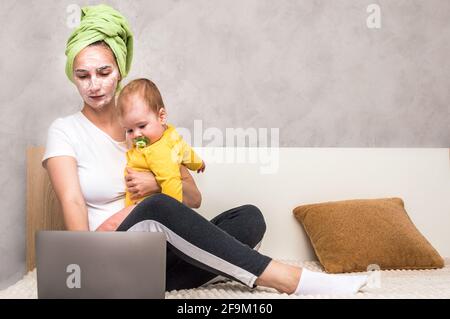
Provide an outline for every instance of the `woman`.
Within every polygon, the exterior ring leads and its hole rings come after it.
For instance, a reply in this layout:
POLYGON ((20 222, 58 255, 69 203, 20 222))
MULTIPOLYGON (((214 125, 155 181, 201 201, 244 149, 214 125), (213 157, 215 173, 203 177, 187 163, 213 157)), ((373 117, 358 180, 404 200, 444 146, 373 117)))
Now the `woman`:
POLYGON ((43 160, 58 198, 61 202, 67 230, 126 231, 157 231, 165 233, 168 241, 166 280, 167 290, 197 287, 220 275, 237 280, 251 287, 257 285, 271 287, 288 294, 330 293, 354 293, 365 283, 365 276, 346 276, 318 273, 277 262, 253 249, 261 241, 265 231, 265 223, 260 210, 251 204, 231 209, 208 221, 192 210, 200 206, 201 195, 187 169, 182 166, 183 204, 161 193, 152 173, 130 171, 123 182, 123 168, 125 164, 125 133, 119 124, 115 110, 115 94, 130 68, 132 58, 133 38, 127 22, 120 13, 105 5, 82 8, 81 23, 68 40, 66 53, 67 57, 66 74, 76 86, 84 102, 81 112, 55 120, 49 129, 46 151, 43 160), (125 183, 128 190, 136 197, 154 194, 138 205, 124 208, 125 183))

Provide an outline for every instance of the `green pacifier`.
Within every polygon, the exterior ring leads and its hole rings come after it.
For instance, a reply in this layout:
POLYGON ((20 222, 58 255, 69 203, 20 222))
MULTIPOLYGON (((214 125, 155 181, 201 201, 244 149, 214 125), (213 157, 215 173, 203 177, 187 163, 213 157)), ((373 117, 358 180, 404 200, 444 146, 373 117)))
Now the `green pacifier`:
POLYGON ((137 148, 143 148, 149 145, 149 140, 145 136, 141 136, 134 139, 134 143, 137 148))

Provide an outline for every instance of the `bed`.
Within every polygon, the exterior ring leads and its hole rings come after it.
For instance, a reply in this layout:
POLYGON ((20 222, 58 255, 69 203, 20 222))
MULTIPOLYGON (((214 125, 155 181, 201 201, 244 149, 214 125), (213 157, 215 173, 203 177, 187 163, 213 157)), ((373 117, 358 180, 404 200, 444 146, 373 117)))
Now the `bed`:
MULTIPOLYGON (((446 264, 444 268, 435 270, 401 270, 383 271, 379 272, 379 285, 375 284, 371 287, 369 286, 362 289, 362 291, 354 295, 342 295, 338 296, 328 295, 314 295, 296 296, 279 293, 272 289, 258 287, 252 290, 241 284, 229 281, 221 282, 194 289, 166 292, 166 299, 205 299, 209 298, 228 299, 251 299, 255 298, 260 299, 269 299, 284 298, 297 299, 301 298, 310 299, 338 298, 343 299, 398 299, 396 298, 409 299, 423 298, 432 299, 446 299, 450 298, 450 259, 446 259, 446 264)), ((0 292, 0 298, 18 298, 22 299, 37 298, 36 271, 32 270, 26 275, 19 282, 0 292)), ((306 267, 313 270, 322 271, 322 269, 317 262, 312 262, 286 261, 292 264, 306 267)))
MULTIPOLYGON (((419 229, 443 256, 450 256, 450 240, 448 232, 450 221, 450 170, 448 149, 324 149, 305 148, 286 149, 280 148, 276 164, 278 168, 277 174, 262 172, 261 167, 248 161, 229 164, 217 160, 217 153, 213 154, 212 149, 198 149, 199 153, 208 161, 208 174, 215 177, 195 176, 196 180, 203 194, 203 203, 199 213, 209 217, 227 208, 248 202, 256 204, 264 213, 269 228, 260 251, 277 259, 318 271, 323 271, 315 256, 308 239, 300 226, 292 217, 292 208, 299 203, 362 197, 398 196, 404 198, 408 213, 419 229), (236 169, 240 179, 254 181, 251 188, 243 184, 236 188, 236 169), (279 184, 284 183, 289 191, 280 191, 279 184), (273 195, 261 197, 262 193, 273 195), (300 179, 304 184, 295 184, 300 179), (224 198, 224 192, 230 196, 224 198)), ((297 297, 279 293, 272 289, 260 288, 250 289, 236 282, 224 281, 194 289, 166 292, 166 298, 401 298, 450 298, 450 258, 445 258, 445 268, 429 270, 394 270, 374 272, 370 276, 376 280, 357 294, 346 296, 314 295, 297 297)), ((34 246, 34 235, 37 230, 64 230, 60 206, 51 187, 46 171, 41 166, 43 147, 29 147, 27 151, 27 234, 26 273, 21 280, 0 292, 0 298, 37 298, 34 246)), ((222 157, 230 159, 229 150, 221 150, 222 157)), ((246 150, 238 150, 242 156, 250 156, 246 150)))

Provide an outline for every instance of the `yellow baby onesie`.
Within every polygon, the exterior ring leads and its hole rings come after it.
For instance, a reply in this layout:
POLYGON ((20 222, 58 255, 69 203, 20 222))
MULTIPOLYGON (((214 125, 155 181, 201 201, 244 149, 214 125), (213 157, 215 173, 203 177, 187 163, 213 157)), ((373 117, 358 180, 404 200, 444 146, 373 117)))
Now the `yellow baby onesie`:
MULTIPOLYGON (((143 148, 138 148, 134 146, 126 153, 127 159, 127 167, 137 171, 151 171, 154 175, 164 194, 168 195, 182 202, 182 186, 180 170, 181 163, 191 170, 197 170, 201 168, 203 163, 200 157, 194 151, 182 138, 178 133, 173 126, 169 124, 160 139, 150 145, 143 148)), ((145 197, 135 200, 131 200, 128 190, 125 197, 126 206, 130 206, 143 200, 145 197)))

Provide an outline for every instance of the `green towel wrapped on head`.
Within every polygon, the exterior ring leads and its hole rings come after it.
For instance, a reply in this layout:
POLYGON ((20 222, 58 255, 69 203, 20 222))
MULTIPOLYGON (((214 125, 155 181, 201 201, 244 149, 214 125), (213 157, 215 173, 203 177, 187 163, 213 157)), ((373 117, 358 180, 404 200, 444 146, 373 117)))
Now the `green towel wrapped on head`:
POLYGON ((73 63, 76 56, 82 49, 95 42, 99 41, 103 41, 110 47, 114 54, 117 62, 122 79, 127 75, 130 69, 133 53, 133 36, 127 21, 124 16, 114 9, 106 5, 102 5, 82 7, 80 24, 68 39, 65 53, 67 57, 66 68, 66 73, 69 79, 73 82, 73 63))

